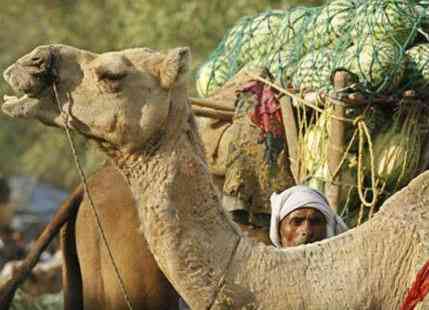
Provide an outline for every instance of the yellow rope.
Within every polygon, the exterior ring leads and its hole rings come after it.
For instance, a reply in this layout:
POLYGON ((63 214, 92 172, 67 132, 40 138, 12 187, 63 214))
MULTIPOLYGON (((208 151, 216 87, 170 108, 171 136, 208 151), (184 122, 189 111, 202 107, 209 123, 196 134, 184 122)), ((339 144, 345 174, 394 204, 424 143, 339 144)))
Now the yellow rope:
MULTIPOLYGON (((335 171, 331 177, 332 181, 337 176, 345 162, 352 146, 355 141, 357 136, 359 137, 358 146, 358 152, 357 183, 356 185, 359 197, 362 207, 369 207, 371 216, 378 201, 379 195, 385 190, 385 183, 378 191, 378 181, 376 177, 373 146, 369 130, 362 115, 364 115, 366 111, 361 115, 354 119, 351 119, 337 116, 332 113, 327 113, 327 116, 334 119, 350 123, 356 128, 339 164, 335 171), (363 175, 364 167, 363 160, 365 139, 368 145, 370 173, 371 177, 371 184, 369 188, 365 188, 364 183, 363 175), (372 190, 372 198, 369 202, 366 197, 369 190, 372 190)), ((290 97, 295 101, 301 103, 304 111, 305 111, 305 105, 321 113, 325 112, 327 111, 305 100, 302 93, 298 95, 294 94, 280 86, 250 72, 246 72, 249 76, 272 87, 282 93, 290 97)), ((299 134, 303 136, 304 125, 300 123, 304 121, 300 118, 299 134)), ((334 104, 340 104, 344 105, 344 103, 333 98, 329 98, 329 101, 334 104)), ((363 218, 363 208, 359 215, 359 223, 363 218)), ((324 101, 319 96, 315 99, 319 102, 324 101)))
MULTIPOLYGON (((263 78, 251 73, 247 72, 247 74, 253 78, 262 82, 274 88, 280 92, 287 95, 306 106, 310 107, 315 110, 321 113, 324 112, 324 109, 320 108, 309 102, 305 100, 301 97, 296 95, 277 85, 263 78)), ((353 123, 353 120, 351 119, 340 117, 330 114, 329 116, 335 119, 346 122, 351 123, 353 123)), ((332 98, 333 102, 337 102, 334 98, 333 100, 332 98)), ((320 100, 320 98, 317 99, 320 100)))
POLYGON ((331 181, 332 181, 336 178, 342 167, 353 144, 357 134, 356 130, 355 130, 351 139, 346 149, 340 162, 335 171, 332 175, 331 177, 331 181))
POLYGON ((376 187, 375 172, 375 165, 374 160, 373 147, 369 131, 362 116, 356 118, 354 123, 356 124, 358 129, 359 135, 358 160, 357 177, 357 185, 359 197, 361 201, 364 206, 371 207, 377 203, 378 195, 379 194, 376 187), (373 196, 371 201, 367 201, 365 196, 362 191, 363 181, 362 171, 363 173, 363 154, 364 138, 366 137, 368 145, 369 154, 370 162, 370 168, 371 180, 373 196))

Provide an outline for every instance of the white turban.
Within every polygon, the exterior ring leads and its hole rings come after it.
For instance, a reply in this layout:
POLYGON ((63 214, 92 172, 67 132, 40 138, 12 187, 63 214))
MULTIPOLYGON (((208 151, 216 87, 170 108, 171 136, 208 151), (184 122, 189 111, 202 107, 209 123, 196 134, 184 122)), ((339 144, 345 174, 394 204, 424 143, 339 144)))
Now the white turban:
POLYGON ((271 213, 270 234, 270 238, 274 246, 281 247, 281 244, 279 238, 279 224, 287 215, 299 208, 312 208, 321 212, 325 217, 327 225, 327 236, 328 238, 339 234, 347 230, 348 228, 344 222, 329 205, 327 200, 322 193, 309 187, 301 185, 297 185, 288 189, 279 194, 273 193, 270 198, 272 211, 271 213))

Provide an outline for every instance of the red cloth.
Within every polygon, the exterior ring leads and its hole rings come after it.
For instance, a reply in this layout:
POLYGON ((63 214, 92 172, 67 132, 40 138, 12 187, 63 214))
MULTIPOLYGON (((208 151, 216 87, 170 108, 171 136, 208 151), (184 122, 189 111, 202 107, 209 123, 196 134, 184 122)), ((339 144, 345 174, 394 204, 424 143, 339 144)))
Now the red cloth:
POLYGON ((414 282, 412 286, 408 292, 408 294, 404 302, 401 306, 400 310, 413 310, 418 303, 422 301, 429 292, 429 260, 418 273, 414 282))
POLYGON ((253 112, 250 113, 250 120, 261 129, 264 135, 271 132, 274 137, 283 137, 284 134, 283 123, 280 105, 278 98, 278 92, 266 84, 259 81, 253 81, 241 87, 241 91, 253 93, 257 99, 257 104, 253 112))

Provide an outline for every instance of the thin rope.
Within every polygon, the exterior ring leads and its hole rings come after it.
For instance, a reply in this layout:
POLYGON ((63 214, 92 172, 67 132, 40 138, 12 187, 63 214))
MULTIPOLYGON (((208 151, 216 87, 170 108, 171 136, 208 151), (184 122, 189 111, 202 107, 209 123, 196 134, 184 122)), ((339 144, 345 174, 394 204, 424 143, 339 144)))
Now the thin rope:
POLYGON ((214 306, 220 292, 225 282, 225 277, 228 273, 236 253, 239 245, 242 239, 241 235, 239 235, 234 247, 223 275, 219 281, 211 301, 206 309, 209 310, 214 306))
POLYGON ((348 153, 349 154, 351 147, 352 147, 357 134, 356 131, 355 131, 346 149, 343 154, 342 158, 335 171, 332 175, 331 177, 331 181, 335 180, 347 158, 348 153))
POLYGON ((64 117, 64 127, 67 139, 70 145, 75 164, 79 172, 80 177, 82 181, 85 193, 88 198, 94 216, 96 220, 96 223, 112 264, 116 276, 122 293, 126 302, 128 309, 133 310, 133 308, 128 294, 123 280, 120 274, 119 270, 115 261, 101 222, 100 217, 90 194, 87 184, 87 179, 85 174, 81 166, 77 153, 73 139, 70 133, 70 129, 68 126, 68 113, 62 113, 61 104, 57 89, 56 83, 54 81, 53 88, 55 99, 59 111, 64 117))
MULTIPOLYGON (((314 105, 305 100, 299 96, 296 95, 288 91, 282 87, 277 85, 276 84, 269 81, 250 72, 246 72, 246 74, 255 79, 267 84, 268 85, 274 88, 280 92, 285 94, 291 97, 295 100, 305 105, 310 107, 315 110, 321 113, 323 113, 325 110, 314 105)), ((328 115, 331 117, 338 120, 350 123, 353 123, 353 120, 348 118, 340 117, 333 115, 328 115)), ((331 98, 334 104, 337 100, 331 98)))
POLYGON ((377 202, 378 194, 376 182, 375 177, 375 164, 374 160, 373 147, 370 135, 367 127, 362 117, 357 117, 354 124, 357 124, 359 132, 359 143, 358 158, 357 179, 357 183, 358 193, 361 201, 364 206, 371 207, 377 202), (364 136, 366 136, 368 146, 370 162, 371 181, 372 187, 373 196, 371 201, 367 201, 365 196, 362 192, 362 188, 363 178, 362 174, 363 170, 363 152, 364 136))

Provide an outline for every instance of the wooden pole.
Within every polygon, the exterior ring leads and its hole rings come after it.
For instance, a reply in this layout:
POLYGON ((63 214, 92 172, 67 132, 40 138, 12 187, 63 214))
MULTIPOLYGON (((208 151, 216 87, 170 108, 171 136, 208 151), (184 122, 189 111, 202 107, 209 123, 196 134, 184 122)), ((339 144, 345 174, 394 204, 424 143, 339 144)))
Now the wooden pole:
MULTIPOLYGON (((418 172, 419 174, 427 170, 429 170, 429 128, 423 128, 423 132, 422 139, 423 139, 422 144, 422 148, 421 152, 420 163, 418 167, 418 172)), ((424 105, 429 106, 427 101, 423 102, 422 101, 422 106, 424 105)), ((423 109, 421 113, 427 113, 427 110, 423 109)), ((429 125, 429 123, 426 124, 429 125)))
POLYGON ((230 107, 227 107, 216 103, 208 99, 202 98, 189 97, 189 100, 191 104, 195 106, 199 106, 204 108, 208 108, 216 110, 232 112, 234 112, 234 108, 230 107))
MULTIPOLYGON (((328 166, 331 177, 336 172, 345 152, 345 123, 339 119, 346 117, 345 116, 345 109, 344 105, 338 104, 334 104, 334 108, 333 115, 337 118, 330 118, 330 128, 328 142, 328 166)), ((341 191, 341 170, 331 181, 327 183, 325 189, 326 195, 331 207, 336 211, 338 208, 341 191)), ((339 71, 335 73, 333 83, 336 91, 346 88, 352 81, 350 74, 344 71, 339 71)))
POLYGON ((192 109, 193 113, 197 116, 201 116, 231 122, 235 113, 225 111, 213 110, 215 109, 202 108, 193 106, 192 109))
POLYGON ((285 95, 280 99, 280 103, 285 133, 286 141, 291 169, 292 174, 294 178, 296 184, 300 184, 299 167, 299 160, 298 162, 299 149, 297 125, 292 105, 292 100, 289 96, 285 95))

